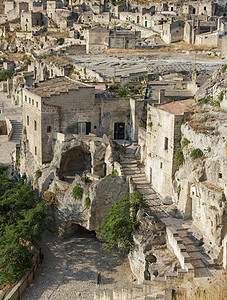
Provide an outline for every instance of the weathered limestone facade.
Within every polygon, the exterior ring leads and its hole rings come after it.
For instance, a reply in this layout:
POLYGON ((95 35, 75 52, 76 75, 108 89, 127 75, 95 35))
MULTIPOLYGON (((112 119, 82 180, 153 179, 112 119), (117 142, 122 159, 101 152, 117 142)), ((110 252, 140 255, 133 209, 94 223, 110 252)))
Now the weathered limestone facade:
POLYGON ((138 126, 143 109, 144 101, 125 98, 106 98, 100 93, 96 93, 94 87, 80 82, 77 82, 65 77, 56 78, 41 82, 31 89, 27 88, 23 90, 23 123, 26 128, 26 132, 30 151, 36 158, 38 164, 40 164, 51 161, 53 157, 52 141, 56 132, 81 134, 86 136, 90 133, 100 136, 104 134, 111 135, 113 139, 130 139, 134 140, 137 136, 138 126))
POLYGON ((138 142, 140 146, 141 160, 145 165, 145 172, 148 180, 153 186, 156 192, 157 192, 163 197, 167 196, 172 197, 172 177, 176 171, 176 167, 174 161, 174 154, 180 149, 181 132, 180 128, 184 117, 184 111, 187 110, 189 105, 193 103, 193 100, 183 100, 161 105, 156 107, 148 105, 147 124, 146 134, 143 129, 140 129, 139 134, 138 142))

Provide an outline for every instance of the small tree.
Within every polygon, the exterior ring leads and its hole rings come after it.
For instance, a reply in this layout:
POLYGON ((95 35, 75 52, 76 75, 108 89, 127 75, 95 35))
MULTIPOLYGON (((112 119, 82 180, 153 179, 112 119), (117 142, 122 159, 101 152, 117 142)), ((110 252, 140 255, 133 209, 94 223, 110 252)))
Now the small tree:
POLYGON ((39 169, 37 169, 35 173, 35 176, 38 180, 42 175, 42 171, 39 169))
POLYGON ((192 151, 190 155, 191 158, 194 159, 194 160, 203 156, 203 151, 201 149, 197 148, 193 150, 192 151))
POLYGON ((83 189, 82 189, 80 184, 78 183, 77 183, 72 190, 72 195, 74 199, 78 199, 82 200, 83 196, 83 189))
POLYGON ((0 74, 0 81, 6 81, 6 80, 11 78, 13 73, 9 70, 3 70, 0 74))
POLYGON ((178 169, 183 163, 184 161, 184 156, 182 151, 177 151, 175 154, 174 159, 175 163, 176 163, 178 169))
POLYGON ((84 201, 85 208, 88 209, 90 208, 91 204, 91 200, 89 196, 87 196, 84 201))
POLYGON ((102 220, 102 224, 100 227, 100 231, 106 241, 103 246, 105 250, 112 250, 115 246, 119 246, 122 252, 126 254, 130 252, 131 248, 133 245, 133 232, 138 224, 136 217, 137 212, 141 208, 147 207, 147 203, 138 192, 134 192, 130 194, 128 193, 114 203, 110 208, 108 213, 103 216, 102 220))

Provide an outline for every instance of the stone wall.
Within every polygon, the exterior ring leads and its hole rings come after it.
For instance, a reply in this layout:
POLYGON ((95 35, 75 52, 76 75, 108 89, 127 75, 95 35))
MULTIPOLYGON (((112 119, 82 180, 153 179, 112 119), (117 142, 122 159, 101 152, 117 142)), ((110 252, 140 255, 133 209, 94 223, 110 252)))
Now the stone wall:
POLYGON ((0 120, 0 135, 6 135, 7 134, 7 130, 6 121, 4 120, 0 120))
MULTIPOLYGON (((211 249, 210 253, 213 258, 217 258, 221 248, 222 240, 227 232, 225 216, 226 212, 226 180, 227 176, 226 169, 226 164, 225 141, 220 134, 216 135, 212 135, 208 133, 195 133, 192 128, 187 125, 182 125, 182 135, 190 142, 187 146, 183 148, 184 160, 184 164, 175 175, 173 194, 174 201, 177 203, 178 208, 183 214, 185 219, 192 219, 194 224, 199 228, 203 235, 205 244, 211 249), (192 159, 190 155, 193 149, 199 149, 203 151, 203 157, 192 159)), ((221 133, 221 125, 219 129, 221 133)))
POLYGON ((147 154, 145 160, 145 172, 148 180, 153 186, 156 191, 163 197, 168 196, 172 197, 172 177, 175 171, 174 160, 174 155, 180 146, 180 139, 181 135, 180 131, 180 127, 182 116, 178 116, 158 108, 150 106, 148 106, 148 111, 146 141, 146 150, 147 154))

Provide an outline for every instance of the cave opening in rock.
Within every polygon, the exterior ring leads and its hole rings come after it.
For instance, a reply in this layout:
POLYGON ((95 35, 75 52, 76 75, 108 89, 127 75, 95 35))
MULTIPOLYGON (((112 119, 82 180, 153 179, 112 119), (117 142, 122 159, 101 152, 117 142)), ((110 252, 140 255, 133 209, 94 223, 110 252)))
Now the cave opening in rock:
POLYGON ((76 174, 82 176, 82 175, 84 171, 91 172, 91 157, 90 153, 86 151, 81 147, 75 147, 65 152, 62 156, 59 170, 58 175, 61 180, 69 181, 73 181, 74 178, 76 174))
POLYGON ((65 226, 64 229, 64 236, 67 237, 72 236, 76 234, 80 234, 84 236, 91 236, 95 237, 96 236, 95 231, 90 231, 78 224, 77 224, 73 221, 68 221, 65 226))

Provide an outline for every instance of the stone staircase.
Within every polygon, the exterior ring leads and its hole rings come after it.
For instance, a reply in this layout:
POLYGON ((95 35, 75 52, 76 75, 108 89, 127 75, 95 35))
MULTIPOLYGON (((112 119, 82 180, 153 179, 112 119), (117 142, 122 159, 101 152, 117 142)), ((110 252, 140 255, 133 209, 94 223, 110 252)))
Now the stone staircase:
POLYGON ((135 154, 136 146, 130 145, 125 148, 125 155, 124 160, 121 161, 122 171, 123 175, 130 178, 135 190, 139 192, 147 202, 152 212, 166 225, 167 239, 167 245, 171 248, 181 264, 182 269, 186 271, 190 278, 199 277, 210 277, 211 275, 209 268, 212 268, 214 265, 210 258, 206 255, 202 253, 198 246, 194 242, 196 239, 190 230, 191 222, 178 218, 172 216, 171 210, 168 211, 169 206, 163 205, 159 196, 152 187, 152 185, 147 182, 146 176, 140 164, 137 160, 135 154))
POLYGON ((146 280, 141 284, 133 284, 133 285, 120 288, 108 289, 97 289, 94 293, 94 300, 154 300, 159 299, 170 300, 175 299, 172 292, 183 283, 196 277, 210 277, 212 276, 209 270, 213 265, 209 258, 205 256, 195 244, 193 240, 194 239, 192 232, 190 232, 190 223, 178 218, 172 216, 170 211, 162 202, 159 196, 152 187, 152 185, 147 182, 145 174, 135 156, 136 146, 125 146, 125 155, 121 162, 121 174, 127 177, 132 184, 135 190, 139 191, 145 200, 146 199, 150 209, 166 226, 167 244, 172 249, 179 261, 182 268, 177 270, 176 272, 166 273, 164 277, 158 277, 151 281, 146 280))
POLYGON ((12 136, 10 140, 17 143, 20 143, 21 138, 22 134, 22 126, 21 122, 20 122, 16 120, 10 120, 12 124, 13 128, 13 132, 12 136))
POLYGON ((113 290, 107 289, 97 289, 94 293, 94 300, 154 300, 159 299, 172 300, 172 294, 171 283, 165 280, 161 279, 162 280, 157 279, 153 281, 146 281, 142 284, 134 284, 131 286, 127 286, 120 288, 114 288, 113 290))

